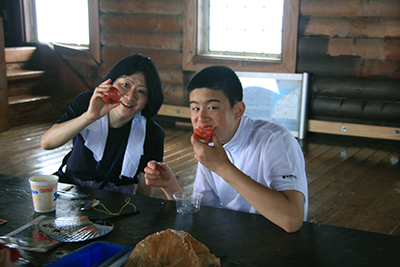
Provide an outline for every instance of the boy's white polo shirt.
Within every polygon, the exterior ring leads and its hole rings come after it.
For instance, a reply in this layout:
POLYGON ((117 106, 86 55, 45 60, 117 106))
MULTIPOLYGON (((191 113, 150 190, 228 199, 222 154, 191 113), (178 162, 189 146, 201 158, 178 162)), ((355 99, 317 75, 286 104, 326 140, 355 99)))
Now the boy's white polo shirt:
MULTIPOLYGON (((308 208, 308 193, 304 157, 301 148, 297 141, 289 130, 283 126, 275 123, 259 120, 253 120, 247 116, 243 116, 240 123, 237 131, 234 136, 224 147, 229 158, 234 165, 244 173, 259 183, 277 191, 292 190, 296 190, 302 193, 305 199, 304 212, 304 222, 307 218, 308 208)), ((258 213, 239 193, 219 176, 206 168, 199 162, 193 190, 204 193, 202 205, 224 208, 252 213, 258 213)))

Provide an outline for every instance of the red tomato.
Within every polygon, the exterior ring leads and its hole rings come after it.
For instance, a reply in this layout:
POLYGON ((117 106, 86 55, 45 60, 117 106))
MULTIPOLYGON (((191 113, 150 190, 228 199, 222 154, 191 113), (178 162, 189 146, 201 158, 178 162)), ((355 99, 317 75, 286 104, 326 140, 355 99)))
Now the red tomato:
POLYGON ((4 248, 8 247, 10 251, 10 256, 11 262, 17 261, 20 257, 22 257, 21 253, 15 248, 11 248, 6 245, 7 244, 1 243, 0 244, 0 250, 4 249, 4 248))
POLYGON ((198 139, 200 139, 204 141, 209 142, 211 141, 215 126, 206 125, 202 125, 197 128, 193 129, 194 133, 198 139))
POLYGON ((115 103, 120 101, 120 97, 121 97, 120 93, 118 89, 114 87, 111 87, 109 91, 104 93, 106 95, 103 97, 103 101, 106 102, 115 103))

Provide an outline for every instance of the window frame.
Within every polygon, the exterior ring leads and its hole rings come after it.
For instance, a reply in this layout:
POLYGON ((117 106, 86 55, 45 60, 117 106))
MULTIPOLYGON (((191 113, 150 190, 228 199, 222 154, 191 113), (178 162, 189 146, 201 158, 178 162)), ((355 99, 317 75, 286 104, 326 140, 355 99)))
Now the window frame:
MULTIPOLYGON (((101 51, 99 21, 99 0, 88 0, 89 24, 89 44, 88 48, 80 46, 73 46, 56 43, 52 43, 56 51, 63 56, 80 61, 95 65, 101 65, 101 51)), ((36 12, 34 9, 34 0, 23 0, 24 28, 25 32, 24 41, 27 43, 38 43, 36 20, 36 12)))
POLYGON ((200 54, 199 39, 204 29, 199 29, 198 25, 205 25, 201 21, 204 19, 201 11, 208 0, 184 0, 183 29, 183 70, 192 71, 198 71, 210 65, 224 65, 229 67, 236 71, 272 72, 285 73, 295 73, 296 69, 297 47, 299 7, 299 0, 284 0, 284 12, 282 32, 282 53, 281 60, 255 59, 248 59, 241 57, 227 57, 216 55, 211 55, 200 54))

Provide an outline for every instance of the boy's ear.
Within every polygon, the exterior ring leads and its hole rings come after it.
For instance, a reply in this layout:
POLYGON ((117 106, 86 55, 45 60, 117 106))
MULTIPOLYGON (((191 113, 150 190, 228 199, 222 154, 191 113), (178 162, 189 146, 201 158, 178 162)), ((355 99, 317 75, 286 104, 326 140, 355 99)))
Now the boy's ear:
POLYGON ((234 105, 233 110, 235 115, 235 119, 239 120, 244 114, 245 110, 245 103, 243 101, 239 101, 234 105))

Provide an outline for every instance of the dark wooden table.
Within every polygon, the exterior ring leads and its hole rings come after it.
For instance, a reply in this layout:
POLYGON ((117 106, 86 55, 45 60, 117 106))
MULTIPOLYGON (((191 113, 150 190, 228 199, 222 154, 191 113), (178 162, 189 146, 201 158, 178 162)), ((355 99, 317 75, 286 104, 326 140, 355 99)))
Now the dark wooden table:
MULTIPOLYGON (((93 190, 75 186, 74 192, 90 193, 90 199, 99 199, 111 212, 117 212, 125 203, 125 198, 129 196, 141 214, 114 221, 115 229, 107 235, 94 240, 74 243, 64 243, 45 253, 28 252, 32 259, 27 266, 43 266, 73 251, 94 241, 106 241, 121 245, 134 247, 137 243, 149 235, 169 228, 188 232, 195 238, 206 245, 212 253, 221 258, 222 266, 400 266, 400 237, 311 223, 304 223, 301 229, 296 233, 288 234, 261 216, 245 213, 207 207, 202 206, 199 213, 192 215, 184 215, 177 213, 174 202, 153 198, 128 195, 100 190, 93 190)), ((0 226, 0 235, 4 235, 42 215, 34 212, 28 179, 24 178, 5 175, 0 175, 0 218, 8 220, 6 224, 0 226)), ((78 211, 71 207, 71 200, 58 199, 56 212, 44 213, 49 216, 60 217, 83 215, 106 217, 103 213, 94 210, 86 211, 78 211)))

